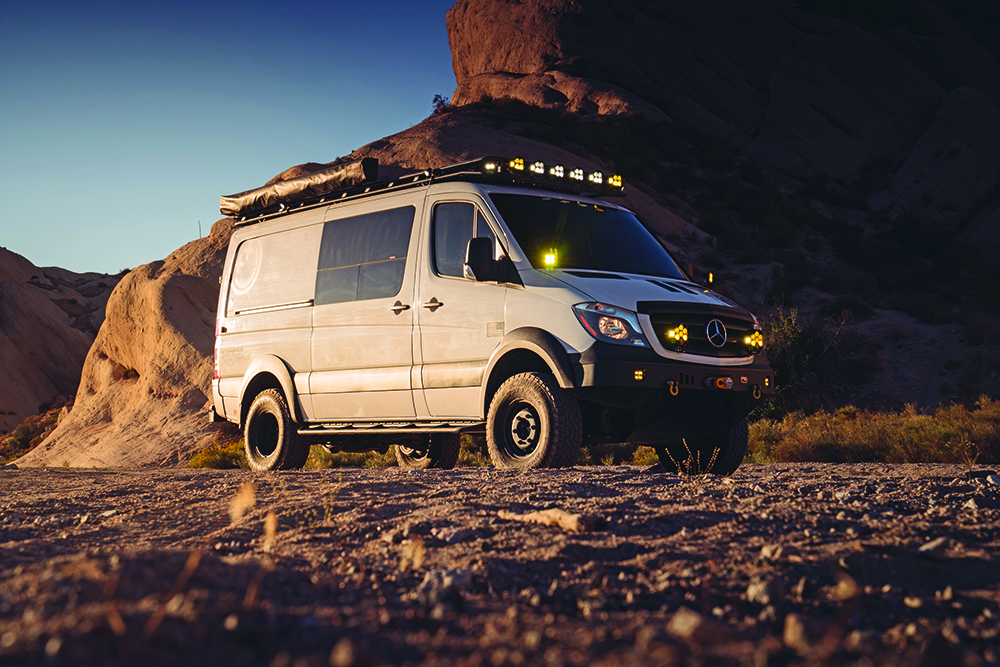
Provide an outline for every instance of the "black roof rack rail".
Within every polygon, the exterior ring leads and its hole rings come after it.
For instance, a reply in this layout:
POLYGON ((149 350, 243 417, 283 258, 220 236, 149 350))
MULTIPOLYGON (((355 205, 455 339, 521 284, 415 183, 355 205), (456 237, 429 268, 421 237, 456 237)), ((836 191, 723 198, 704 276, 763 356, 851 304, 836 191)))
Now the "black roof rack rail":
MULTIPOLYGON (((310 182, 299 192, 294 192, 280 200, 269 192, 258 199, 266 207, 248 211, 242 216, 233 204, 236 198, 254 196, 264 188, 222 198, 221 214, 235 217, 237 226, 254 224, 295 212, 394 191, 429 185, 434 182, 457 181, 524 186, 579 195, 596 196, 617 196, 623 193, 623 181, 619 175, 605 176, 599 171, 586 173, 580 168, 569 169, 560 164, 548 166, 539 161, 529 164, 522 158, 481 157, 476 159, 443 167, 425 170, 386 180, 366 180, 369 175, 377 172, 377 162, 364 165, 365 180, 328 191, 310 182)), ((359 173, 350 163, 341 167, 359 173)), ((294 180, 307 181, 311 175, 294 180)), ((324 171, 337 173, 335 167, 324 171)))

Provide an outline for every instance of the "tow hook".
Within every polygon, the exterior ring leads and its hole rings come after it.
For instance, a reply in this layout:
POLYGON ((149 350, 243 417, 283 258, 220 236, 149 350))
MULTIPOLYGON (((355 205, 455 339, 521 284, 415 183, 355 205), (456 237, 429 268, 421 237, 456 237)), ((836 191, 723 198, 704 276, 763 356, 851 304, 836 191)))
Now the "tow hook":
POLYGON ((676 381, 671 380, 667 382, 667 387, 671 396, 677 396, 679 393, 679 385, 676 381))
POLYGON ((752 395, 755 400, 759 400, 761 397, 761 390, 758 384, 753 384, 752 387, 752 395))
POLYGON ((734 385, 733 379, 730 377, 719 377, 715 378, 709 377, 704 380, 706 387, 724 390, 731 390, 734 385))

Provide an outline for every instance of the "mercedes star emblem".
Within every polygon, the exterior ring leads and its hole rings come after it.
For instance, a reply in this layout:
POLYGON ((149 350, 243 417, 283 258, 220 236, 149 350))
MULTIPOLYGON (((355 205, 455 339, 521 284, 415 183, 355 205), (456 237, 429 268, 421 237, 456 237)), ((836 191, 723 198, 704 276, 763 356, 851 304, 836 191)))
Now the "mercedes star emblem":
POLYGON ((709 341, 715 347, 720 348, 724 346, 727 340, 727 332, 723 323, 718 319, 713 319, 706 325, 706 334, 709 341))

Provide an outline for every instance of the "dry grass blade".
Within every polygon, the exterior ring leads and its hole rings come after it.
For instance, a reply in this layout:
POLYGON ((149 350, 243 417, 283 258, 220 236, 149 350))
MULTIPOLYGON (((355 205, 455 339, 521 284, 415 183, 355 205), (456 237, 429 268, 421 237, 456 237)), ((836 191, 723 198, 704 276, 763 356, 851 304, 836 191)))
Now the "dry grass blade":
POLYGON ((240 487, 230 502, 229 509, 231 524, 236 524, 240 522, 247 511, 253 508, 256 502, 256 495, 253 481, 247 480, 240 487))
POLYGON ((276 513, 271 509, 265 517, 264 526, 264 532, 262 548, 265 553, 272 553, 275 547, 278 521, 276 513))
POLYGON ((153 634, 165 616, 170 603, 186 585, 197 568, 205 551, 201 549, 195 549, 190 554, 182 571, 144 627, 143 635, 148 638, 153 634))
POLYGON ((251 580, 247 588, 244 599, 243 607, 246 612, 253 609, 256 604, 260 586, 265 576, 271 572, 275 566, 273 562, 269 559, 265 559, 262 563, 261 567, 251 580))
POLYGON ((117 604, 114 598, 119 578, 117 573, 110 573, 105 582, 104 593, 105 597, 104 614, 113 633, 119 637, 123 636, 127 631, 127 627, 117 608, 117 604))

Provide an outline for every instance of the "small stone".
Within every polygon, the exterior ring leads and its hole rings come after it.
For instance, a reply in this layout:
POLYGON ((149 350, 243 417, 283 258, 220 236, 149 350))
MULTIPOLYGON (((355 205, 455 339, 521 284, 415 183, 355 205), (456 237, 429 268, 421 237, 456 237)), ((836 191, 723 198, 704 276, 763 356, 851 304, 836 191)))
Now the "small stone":
POLYGON ((751 581, 747 589, 747 599, 751 602, 766 606, 778 600, 778 587, 774 582, 763 579, 759 577, 754 577, 751 581))
POLYGON ((102 518, 108 518, 113 516, 117 514, 119 510, 115 509, 111 509, 101 513, 99 516, 102 518))
POLYGON ((977 510, 978 506, 974 499, 970 498, 967 502, 962 505, 962 509, 977 510))
POLYGON ((768 544, 761 548, 760 557, 766 560, 776 561, 780 558, 783 552, 783 549, 781 545, 773 544, 768 544))
POLYGON ((904 598, 904 604, 908 607, 915 609, 921 608, 923 606, 923 602, 921 598, 912 596, 908 596, 904 598))
POLYGON ((431 530, 432 535, 449 545, 463 542, 473 535, 474 531, 469 529, 453 527, 442 527, 431 530))
POLYGON ((821 641, 826 632, 826 624, 818 620, 799 613, 793 613, 786 615, 783 632, 783 640, 786 646, 803 655, 810 653, 815 645, 821 641))
POLYGON ((735 630, 728 625, 715 620, 685 607, 681 607, 672 617, 667 627, 667 632, 674 636, 689 642, 702 644, 723 643, 735 640, 738 636, 735 630))
POLYGON ((949 539, 945 537, 939 537, 919 547, 918 551, 924 555, 938 558, 943 557, 950 543, 949 539))
POLYGON ((991 485, 1000 486, 1000 475, 992 474, 986 477, 987 483, 991 485))
POLYGON ((355 655, 356 653, 352 641, 345 637, 340 640, 333 648, 330 654, 328 664, 332 667, 350 667, 354 664, 356 659, 355 655))

